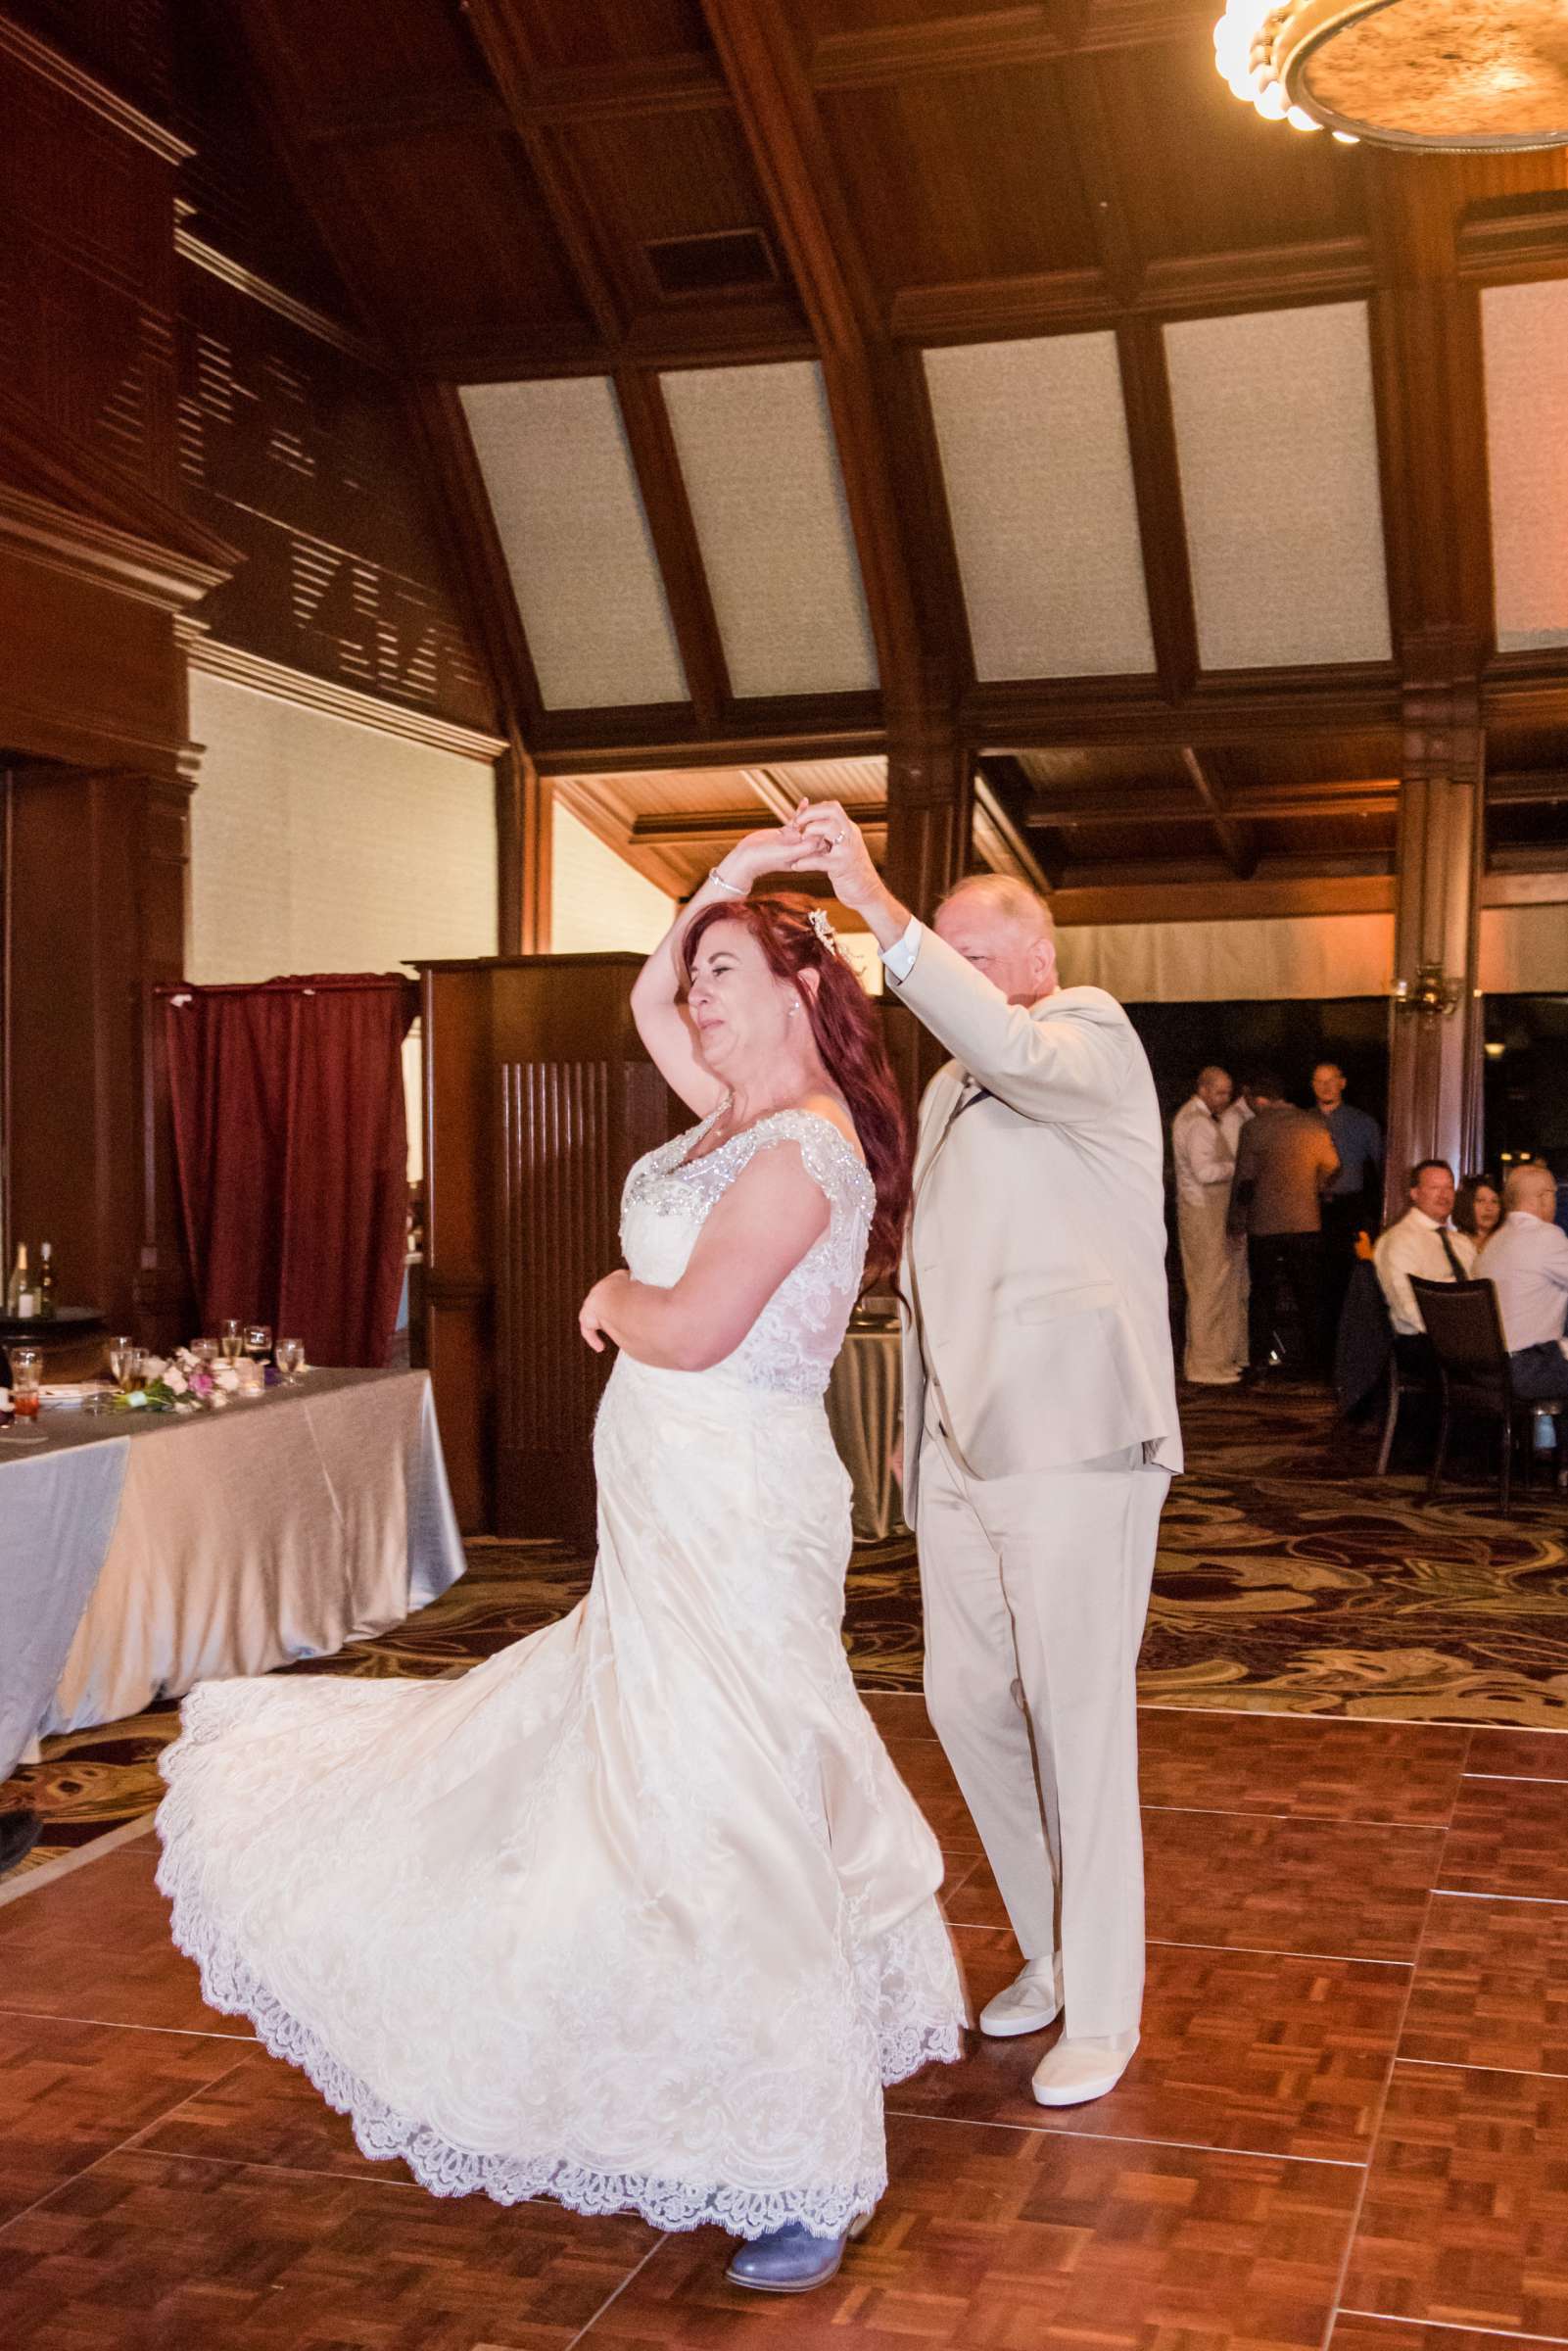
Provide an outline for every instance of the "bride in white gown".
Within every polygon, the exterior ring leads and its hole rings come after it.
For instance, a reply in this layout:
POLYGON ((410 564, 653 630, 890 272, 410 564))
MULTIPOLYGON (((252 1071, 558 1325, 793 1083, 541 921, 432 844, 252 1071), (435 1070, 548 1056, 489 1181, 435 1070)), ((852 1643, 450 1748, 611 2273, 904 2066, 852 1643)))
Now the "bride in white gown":
POLYGON ((963 1996, 939 1909, 940 1852, 854 1691, 840 1638, 850 1513, 821 1397, 868 1259, 891 1266, 909 1190, 901 1123, 871 1005, 798 901, 741 901, 754 875, 789 862, 789 829, 739 843, 647 963, 634 1001, 648 1049, 702 1124, 638 1163, 625 1186, 622 1232, 628 1267, 597 1283, 581 1310, 585 1338, 621 1348, 597 1419, 598 1555, 591 1593, 569 1615, 453 1682, 267 1679, 201 1684, 187 1699, 158 1821, 175 1940, 199 1964, 209 2005, 250 2017, 269 2049, 303 2068, 373 2157, 401 2157, 433 2192, 553 2197, 584 2213, 633 2208, 665 2230, 717 2224, 743 2240, 729 2272, 737 2282, 794 2292, 828 2278, 886 2184, 882 2086, 959 2052, 963 1996))

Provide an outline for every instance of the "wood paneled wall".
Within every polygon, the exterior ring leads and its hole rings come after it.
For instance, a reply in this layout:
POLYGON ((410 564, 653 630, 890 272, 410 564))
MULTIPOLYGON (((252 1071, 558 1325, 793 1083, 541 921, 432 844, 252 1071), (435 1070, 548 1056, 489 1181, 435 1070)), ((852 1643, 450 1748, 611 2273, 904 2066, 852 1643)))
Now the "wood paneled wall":
POLYGON ((57 1242, 64 1291, 156 1343, 189 1334, 181 1252, 168 1173, 166 1088, 149 989, 184 972, 190 793, 201 767, 188 723, 187 651, 205 636, 436 721, 490 728, 496 701, 448 579, 398 374, 351 319, 312 307, 342 295, 335 273, 277 169, 223 14, 189 0, 2 0, 0 34, 0 761, 6 782, 10 980, 5 1004, 5 1234, 57 1242), (218 153, 204 169, 196 142, 211 137, 218 153), (287 284, 259 275, 273 257, 287 284))
POLYGON ((631 955, 574 955, 432 963, 421 967, 426 1094, 426 1345, 455 1506, 462 1531, 591 1542, 594 1528, 593 1420, 612 1360, 587 1349, 577 1328, 577 1309, 594 1281, 621 1261, 615 1212, 625 1177, 637 1158, 675 1131, 684 1115, 645 1056, 630 1014, 630 989, 641 960, 631 955))

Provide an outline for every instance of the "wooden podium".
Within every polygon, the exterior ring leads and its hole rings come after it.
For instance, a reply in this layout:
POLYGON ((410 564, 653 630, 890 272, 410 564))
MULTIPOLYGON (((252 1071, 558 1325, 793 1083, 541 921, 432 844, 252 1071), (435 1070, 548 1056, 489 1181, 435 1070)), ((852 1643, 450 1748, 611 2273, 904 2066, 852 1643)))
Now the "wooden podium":
POLYGON ((594 1525, 592 1425, 613 1354, 596 1355, 581 1340, 576 1314, 593 1281, 621 1262, 617 1216, 625 1176, 638 1157, 672 1134, 686 1118, 638 1039, 628 1000, 641 958, 632 954, 561 954, 421 963, 426 1212, 425 1342, 458 1524, 465 1533, 562 1538, 591 1547, 594 1525))

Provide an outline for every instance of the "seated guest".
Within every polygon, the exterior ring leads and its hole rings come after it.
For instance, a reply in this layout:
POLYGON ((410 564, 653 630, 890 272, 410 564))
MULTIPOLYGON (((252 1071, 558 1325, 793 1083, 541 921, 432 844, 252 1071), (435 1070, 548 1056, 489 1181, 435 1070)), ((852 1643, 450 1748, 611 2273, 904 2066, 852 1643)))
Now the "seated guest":
POLYGON ((1383 1232, 1375 1246, 1374 1261, 1395 1330, 1396 1348, 1402 1367, 1418 1377, 1432 1374, 1432 1352, 1410 1285, 1412 1275, 1439 1282, 1470 1279, 1474 1270, 1475 1244, 1468 1235, 1448 1229, 1455 1196, 1453 1173, 1445 1160, 1428 1158, 1411 1169, 1408 1185, 1409 1206, 1404 1216, 1383 1232))
POLYGON ((1505 1221, 1487 1249, 1484 1275, 1494 1283, 1511 1364, 1514 1394, 1530 1400, 1568 1398, 1568 1362, 1563 1336, 1568 1310, 1568 1238, 1554 1222, 1556 1183, 1551 1172, 1538 1164, 1513 1169, 1504 1186, 1505 1221))
POLYGON ((1238 1139, 1228 1229, 1232 1235, 1246 1233, 1251 1285, 1250 1359, 1255 1373, 1267 1366, 1281 1289, 1289 1289, 1310 1371, 1326 1369, 1322 1301, 1322 1196, 1339 1173, 1339 1157, 1322 1118, 1292 1106, 1285 1098, 1283 1082, 1265 1070, 1250 1077, 1245 1091, 1255 1115, 1238 1139))
POLYGON ((1451 1218, 1453 1227, 1473 1240, 1477 1260, 1501 1223, 1503 1215, 1502 1196, 1494 1180, 1483 1173, 1465 1177, 1458 1187, 1451 1218))

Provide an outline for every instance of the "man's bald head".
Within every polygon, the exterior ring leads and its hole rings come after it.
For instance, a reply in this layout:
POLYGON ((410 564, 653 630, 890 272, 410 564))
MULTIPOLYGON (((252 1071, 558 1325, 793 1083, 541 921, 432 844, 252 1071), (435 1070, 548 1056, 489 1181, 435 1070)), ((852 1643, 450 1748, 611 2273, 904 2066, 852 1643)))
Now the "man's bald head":
POLYGON ((1209 1065, 1199 1072, 1196 1088, 1197 1094, 1211 1112, 1216 1117, 1231 1104, 1234 1093, 1233 1081, 1229 1072, 1219 1065, 1209 1065))
POLYGON ((951 891, 938 907, 933 926, 939 936, 1000 988, 1010 1002, 1026 1006, 1053 992, 1057 986, 1055 926, 1046 901, 1022 882, 1008 876, 989 874, 966 878, 951 891))
POLYGON ((1528 1163, 1511 1170, 1505 1180, 1503 1195, 1505 1210, 1510 1213, 1521 1211, 1536 1215, 1547 1223, 1554 1217, 1556 1184, 1550 1171, 1540 1163, 1528 1163))

